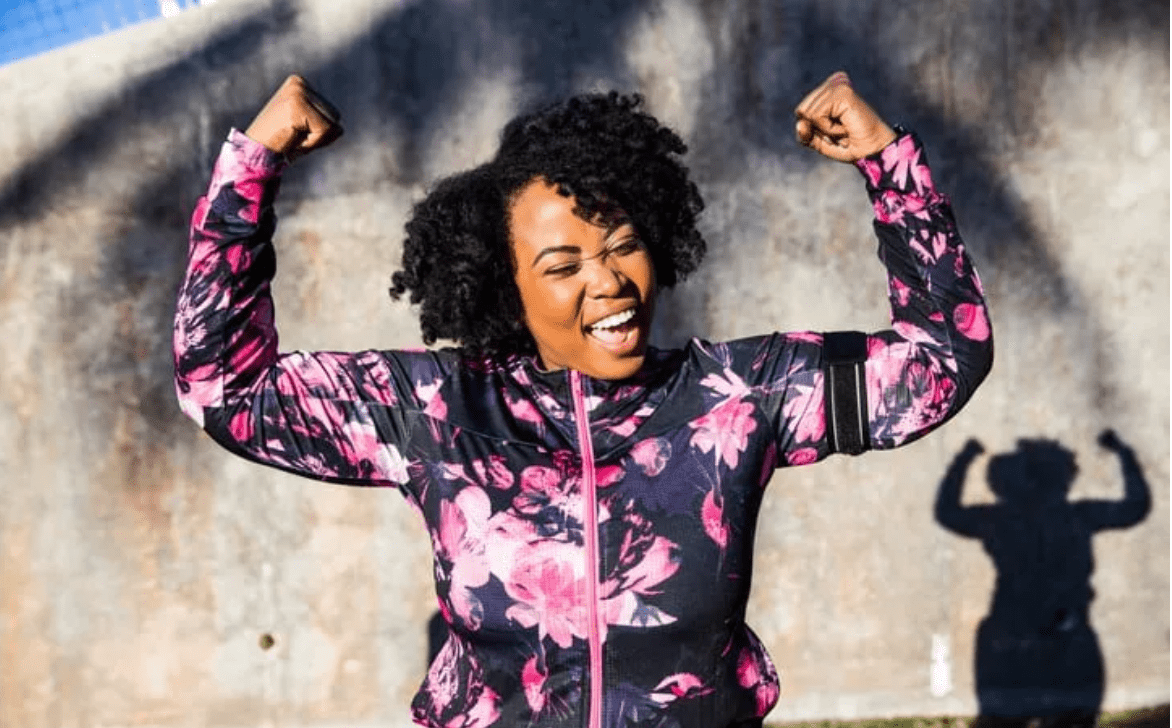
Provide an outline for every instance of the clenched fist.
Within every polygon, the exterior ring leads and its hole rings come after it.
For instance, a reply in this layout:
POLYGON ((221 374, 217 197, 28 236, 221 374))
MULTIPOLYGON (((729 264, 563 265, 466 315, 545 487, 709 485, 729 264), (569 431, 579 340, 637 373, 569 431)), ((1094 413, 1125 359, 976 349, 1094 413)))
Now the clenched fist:
POLYGON ((836 161, 854 162, 883 149, 896 138, 896 134, 854 90, 846 73, 840 71, 833 74, 807 95, 795 109, 796 124, 795 131, 799 142, 836 161))
POLYGON ((261 110, 245 132, 247 136, 275 152, 281 153, 291 160, 328 145, 343 134, 338 110, 323 97, 313 90, 304 79, 296 75, 290 75, 261 110))

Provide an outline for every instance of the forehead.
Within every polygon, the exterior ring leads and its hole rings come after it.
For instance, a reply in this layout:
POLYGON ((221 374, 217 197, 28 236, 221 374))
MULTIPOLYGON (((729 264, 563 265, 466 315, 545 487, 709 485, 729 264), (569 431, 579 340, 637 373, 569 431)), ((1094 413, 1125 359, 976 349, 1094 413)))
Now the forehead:
POLYGON ((525 263, 532 261, 541 251, 551 247, 572 246, 580 248, 582 253, 591 254, 594 249, 604 244, 610 231, 606 226, 587 222, 573 212, 576 205, 574 198, 558 194, 557 187, 541 179, 535 179, 522 188, 513 201, 509 211, 509 232, 518 262, 525 263))

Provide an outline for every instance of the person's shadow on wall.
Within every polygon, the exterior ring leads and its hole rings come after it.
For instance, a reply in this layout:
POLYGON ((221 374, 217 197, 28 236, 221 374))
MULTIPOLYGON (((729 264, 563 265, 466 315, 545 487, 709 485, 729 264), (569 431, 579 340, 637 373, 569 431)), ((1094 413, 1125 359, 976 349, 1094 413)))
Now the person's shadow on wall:
POLYGON ((1150 510, 1150 490, 1133 451, 1108 429, 1097 438, 1100 445, 1119 456, 1125 485, 1123 500, 1066 500, 1078 470, 1074 454, 1054 440, 1019 439, 1016 450, 991 457, 986 474, 997 503, 987 505, 961 506, 961 491, 968 469, 984 447, 971 439, 954 459, 941 484, 935 507, 936 520, 953 533, 980 540, 997 568, 996 586, 988 614, 979 626, 976 640, 975 675, 980 714, 973 728, 1096 725, 1105 685, 1103 660, 1097 637, 1087 617, 1094 594, 1090 581, 1094 566, 1091 538, 1098 531, 1132 526, 1143 520, 1150 510))

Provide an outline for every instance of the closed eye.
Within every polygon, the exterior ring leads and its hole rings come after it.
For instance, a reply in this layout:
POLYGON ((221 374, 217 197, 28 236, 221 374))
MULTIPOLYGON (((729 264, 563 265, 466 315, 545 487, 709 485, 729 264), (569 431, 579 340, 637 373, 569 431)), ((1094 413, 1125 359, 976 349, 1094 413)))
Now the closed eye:
POLYGON ((560 277, 565 277, 577 273, 581 266, 580 262, 574 262, 557 265, 546 269, 545 274, 560 277))
POLYGON ((623 240, 611 248, 611 252, 620 255, 627 255, 642 250, 644 246, 642 240, 636 236, 632 236, 623 240))
MULTIPOLYGON (((626 256, 646 249, 643 242, 636 234, 632 233, 613 244, 598 254, 603 257, 611 255, 626 256)), ((589 260, 589 258, 558 264, 546 269, 543 274, 559 277, 566 277, 576 274, 581 268, 583 260, 589 260)))

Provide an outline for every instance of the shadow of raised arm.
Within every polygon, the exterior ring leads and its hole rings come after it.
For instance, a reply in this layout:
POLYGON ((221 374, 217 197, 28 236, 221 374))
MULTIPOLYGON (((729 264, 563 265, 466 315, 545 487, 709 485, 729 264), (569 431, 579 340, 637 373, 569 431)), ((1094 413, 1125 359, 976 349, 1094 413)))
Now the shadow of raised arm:
POLYGON ((1083 521, 1093 531, 1134 526, 1146 518, 1151 509, 1151 498, 1150 489, 1134 451, 1118 437, 1114 430, 1108 429, 1099 434, 1098 442, 1102 447, 1116 454, 1119 458, 1124 482, 1124 497, 1120 500, 1086 500, 1079 502, 1076 506, 1083 521))
POLYGON ((980 507, 965 507, 961 505, 961 495, 964 482, 969 468, 978 455, 984 452, 983 444, 971 438, 951 463, 940 485, 935 505, 935 518, 942 526, 955 533, 969 537, 978 537, 980 521, 978 513, 980 507))

